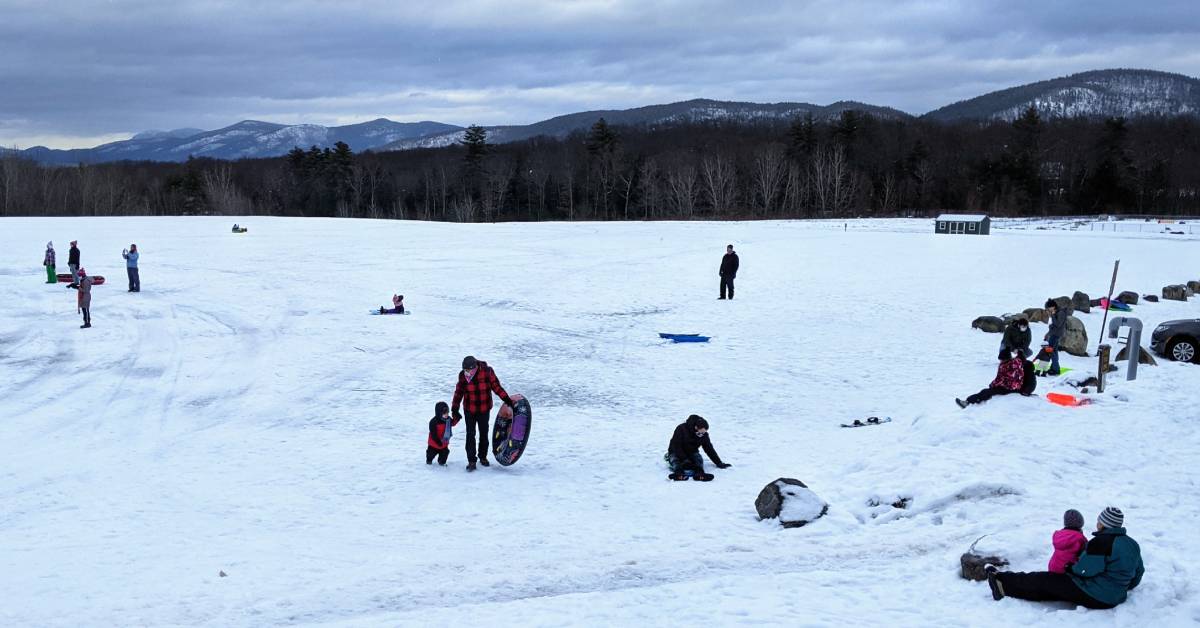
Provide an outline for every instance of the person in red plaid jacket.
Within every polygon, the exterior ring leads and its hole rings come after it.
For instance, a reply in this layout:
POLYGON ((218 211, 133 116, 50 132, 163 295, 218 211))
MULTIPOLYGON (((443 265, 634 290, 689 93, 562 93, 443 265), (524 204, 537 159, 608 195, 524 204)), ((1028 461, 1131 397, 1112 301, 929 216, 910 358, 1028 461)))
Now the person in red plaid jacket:
POLYGON ((490 413, 493 404, 492 393, 498 395, 510 408, 514 403, 500 383, 492 368, 472 356, 467 356, 463 360, 452 403, 452 413, 455 423, 464 416, 459 412, 460 402, 463 406, 467 423, 466 450, 468 460, 467 471, 476 471, 476 444, 475 433, 478 428, 478 462, 484 466, 490 466, 487 457, 489 446, 489 427, 490 413))

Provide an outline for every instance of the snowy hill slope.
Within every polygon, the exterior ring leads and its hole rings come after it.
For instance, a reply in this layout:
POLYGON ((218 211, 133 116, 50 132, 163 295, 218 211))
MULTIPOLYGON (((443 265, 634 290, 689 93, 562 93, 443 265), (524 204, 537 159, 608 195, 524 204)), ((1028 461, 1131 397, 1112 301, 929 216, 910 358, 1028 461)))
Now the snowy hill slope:
MULTIPOLYGON (((984 238, 935 236, 926 221, 811 222, 470 225, 250 217, 246 218, 0 219, 0 534, 0 625, 428 625, 431 617, 455 625, 519 617, 522 625, 1069 625, 1188 625, 1200 620, 1199 578, 1186 531, 1200 513, 1200 480, 1186 470, 1197 464, 1200 366, 1169 363, 1142 369, 1139 381, 1110 384, 1129 401, 1105 397, 1089 408, 1063 409, 1039 399, 1005 398, 962 412, 952 401, 989 383, 999 337, 969 329, 974 316, 1015 310, 1076 289, 1101 293, 1115 257, 1123 259, 1118 289, 1150 291, 1200 267, 1200 237, 1054 231, 1004 232, 984 238), (985 586, 957 578, 957 556, 981 534, 1006 551, 1018 570, 1043 568, 1064 508, 1078 508, 1091 520, 1108 503, 1124 507, 1130 532, 1142 545, 1148 575, 1126 604, 1110 612, 991 599, 985 586), (465 428, 455 429, 449 468, 423 465, 424 434, 435 401, 449 400, 460 359, 470 352, 493 365, 506 389, 530 396, 536 414, 530 447, 518 465, 463 473, 465 428), (710 484, 668 482, 661 458, 673 427, 692 412, 710 419, 715 447, 733 465, 710 484), (801 478, 832 505, 828 517, 795 531, 754 520, 753 496, 779 475, 801 478), (94 291, 93 329, 80 331, 71 290, 40 282, 42 244, 79 239, 85 268, 111 280, 94 291), (743 256, 736 301, 716 302, 719 255, 731 241, 743 256), (125 293, 120 250, 131 241, 142 249, 142 294, 125 293), (398 290, 415 313, 405 318, 366 315, 398 290), (659 331, 711 333, 710 344, 670 345, 656 338, 659 331), (1052 268, 1011 267, 1048 247, 1064 262, 1052 268), (846 431, 837 423, 874 414, 894 417, 889 425, 846 431), (251 228, 244 236, 227 232, 233 219, 251 228)), ((1134 312, 1151 329, 1161 320, 1200 316, 1200 301, 1140 305, 1134 312)), ((1096 346, 1101 314, 1081 315, 1096 346)), ((1084 371, 1093 361, 1069 357, 1066 363, 1084 371)))

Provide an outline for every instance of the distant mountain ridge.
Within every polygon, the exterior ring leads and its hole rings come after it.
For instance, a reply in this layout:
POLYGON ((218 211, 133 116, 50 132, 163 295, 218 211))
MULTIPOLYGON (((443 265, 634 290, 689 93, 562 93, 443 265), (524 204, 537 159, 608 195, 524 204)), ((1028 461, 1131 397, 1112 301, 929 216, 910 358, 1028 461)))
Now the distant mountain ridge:
MULTIPOLYGON (((460 140, 464 127, 432 121, 401 123, 381 118, 369 122, 331 127, 309 124, 288 125, 248 120, 217 130, 183 129, 141 132, 132 138, 87 149, 56 150, 40 146, 18 151, 21 155, 45 164, 95 163, 126 160, 183 161, 190 156, 232 159, 280 156, 295 147, 328 147, 341 140, 357 152, 402 150, 447 146, 460 140)), ((1037 107, 1043 117, 1176 116, 1200 116, 1200 78, 1150 70, 1115 69, 1091 71, 996 91, 936 109, 920 118, 937 122, 1012 120, 1031 105, 1037 107)), ((912 115, 896 109, 843 100, 825 106, 795 102, 765 104, 697 99, 621 110, 595 110, 562 115, 528 125, 485 126, 491 143, 515 142, 540 136, 563 138, 573 132, 586 130, 601 116, 612 125, 654 127, 691 122, 724 121, 739 123, 787 120, 810 113, 818 120, 831 120, 847 110, 860 110, 885 119, 913 119, 912 115)))
POLYGON ((1148 70, 1114 69, 1085 72, 997 91, 952 104, 927 113, 922 118, 942 122, 965 120, 1013 120, 1032 105, 1046 118, 1080 117, 1200 116, 1200 80, 1184 75, 1148 70))

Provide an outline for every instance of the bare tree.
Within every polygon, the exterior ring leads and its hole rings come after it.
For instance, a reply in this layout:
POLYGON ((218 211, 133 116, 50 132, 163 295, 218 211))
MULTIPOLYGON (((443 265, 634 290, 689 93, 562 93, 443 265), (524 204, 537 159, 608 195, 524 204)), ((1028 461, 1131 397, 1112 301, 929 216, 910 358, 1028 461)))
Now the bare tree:
POLYGON ((643 219, 658 215, 659 209, 659 199, 661 195, 659 167, 654 159, 643 159, 639 165, 638 180, 638 187, 643 206, 643 219))
MULTIPOLYGON (((222 215, 242 215, 248 213, 248 204, 245 198, 238 189, 234 181, 230 164, 222 163, 201 172, 201 179, 209 205, 210 210, 222 215)), ((339 215, 344 211, 339 202, 339 215)))
POLYGON ((716 216, 720 216, 730 212, 734 207, 736 196, 736 178, 733 163, 729 158, 719 153, 712 153, 705 156, 701 162, 701 180, 704 191, 716 216))
POLYGON ((676 209, 677 215, 689 217, 693 216, 699 195, 699 189, 696 170, 695 166, 688 162, 683 161, 675 163, 668 169, 666 177, 667 185, 673 205, 676 209))
POLYGON ((769 215, 774 206, 786 173, 785 164, 785 148, 776 142, 757 149, 755 153, 753 162, 752 185, 754 192, 755 205, 763 216, 769 215))
POLYGON ((844 148, 840 145, 836 145, 820 152, 812 163, 814 192, 817 209, 824 214, 844 214, 851 208, 857 193, 858 179, 847 160, 844 148))

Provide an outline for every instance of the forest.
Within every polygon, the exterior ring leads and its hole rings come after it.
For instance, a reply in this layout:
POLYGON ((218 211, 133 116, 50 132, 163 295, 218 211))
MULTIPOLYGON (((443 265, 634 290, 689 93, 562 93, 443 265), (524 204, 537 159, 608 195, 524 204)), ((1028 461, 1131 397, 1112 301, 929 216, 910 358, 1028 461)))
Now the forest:
POLYGON ((40 165, 9 152, 0 157, 0 216, 253 215, 351 217, 453 221, 768 219, 925 216, 944 211, 968 211, 1000 216, 1057 216, 1115 214, 1177 216, 1200 215, 1200 120, 1190 117, 1044 119, 1032 107, 1013 122, 947 122, 879 117, 852 109, 833 119, 766 120, 754 123, 710 122, 621 128, 598 118, 588 131, 503 144, 489 143, 486 129, 473 125, 454 146, 390 152, 355 152, 351 146, 296 148, 282 157, 226 161, 194 157, 182 163, 122 162, 66 167, 40 165))

